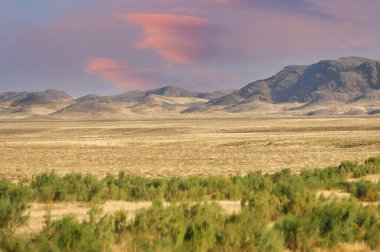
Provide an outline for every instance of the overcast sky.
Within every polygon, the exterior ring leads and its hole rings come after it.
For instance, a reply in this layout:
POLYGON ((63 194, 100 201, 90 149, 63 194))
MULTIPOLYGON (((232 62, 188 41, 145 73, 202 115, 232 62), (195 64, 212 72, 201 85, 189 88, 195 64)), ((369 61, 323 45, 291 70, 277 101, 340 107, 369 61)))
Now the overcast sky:
POLYGON ((380 0, 103 0, 0 0, 0 92, 11 91, 57 89, 66 91, 75 96, 91 93, 113 94, 131 90, 173 85, 195 90, 206 91, 229 88, 239 88, 250 82, 273 75, 287 65, 300 64, 310 64, 325 59, 334 59, 346 56, 359 56, 380 60, 380 0))

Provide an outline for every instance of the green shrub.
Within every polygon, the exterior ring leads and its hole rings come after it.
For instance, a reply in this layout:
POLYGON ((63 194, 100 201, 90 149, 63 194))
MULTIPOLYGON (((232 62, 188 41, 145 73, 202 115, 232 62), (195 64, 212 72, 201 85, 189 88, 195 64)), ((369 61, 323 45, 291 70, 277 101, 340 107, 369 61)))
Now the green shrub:
POLYGON ((254 214, 258 219, 270 220, 274 220, 281 216, 282 212, 282 207, 279 198, 267 191, 261 191, 263 192, 252 193, 243 198, 242 203, 242 207, 248 207, 254 214))
POLYGON ((225 215, 219 205, 213 204, 179 205, 180 206, 173 205, 167 208, 163 208, 162 204, 156 203, 149 209, 141 211, 136 217, 125 234, 128 247, 146 251, 257 251, 282 251, 283 247, 283 239, 278 231, 268 228, 268 223, 263 220, 259 220, 251 210, 247 208, 237 215, 225 215))
POLYGON ((119 242, 121 241, 121 237, 127 232, 128 227, 128 223, 127 212, 126 212, 122 210, 118 210, 114 215, 114 230, 116 237, 116 241, 119 242))
POLYGON ((287 215, 277 222, 276 229, 282 232, 285 238, 285 243, 286 247, 292 250, 297 250, 308 251, 313 248, 318 247, 327 247, 332 248, 336 246, 340 243, 351 243, 357 241, 364 241, 373 248, 379 248, 380 235, 379 216, 375 209, 371 207, 361 207, 358 203, 347 201, 340 201, 326 204, 322 204, 314 212, 310 212, 306 215, 302 216, 287 215))
POLYGON ((215 247, 215 251, 283 251, 284 245, 284 239, 278 231, 272 228, 268 227, 268 223, 262 219, 258 218, 256 214, 251 209, 245 208, 240 214, 228 216, 225 219, 223 228, 217 236, 217 242, 215 247))
POLYGON ((14 232, 16 228, 17 228, 27 223, 28 217, 26 211, 29 207, 29 201, 31 197, 31 193, 29 189, 22 185, 16 185, 7 180, 1 179, 0 182, 0 230, 4 229, 10 232, 14 232))
POLYGON ((280 230, 283 232, 285 240, 285 245, 288 249, 292 250, 296 250, 304 248, 303 244, 302 243, 307 235, 308 234, 305 234, 303 229, 304 225, 303 220, 294 216, 290 214, 290 215, 285 216, 280 222, 276 224, 276 229, 280 230))
POLYGON ((352 195, 360 200, 367 201, 376 201, 380 199, 380 194, 379 196, 380 190, 380 183, 376 184, 372 183, 369 181, 362 180, 358 182, 350 184, 350 192, 352 195))
POLYGON ((59 176, 54 172, 41 174, 33 177, 30 183, 13 183, 7 180, 0 180, 0 250, 11 251, 38 250, 43 251, 108 251, 116 244, 129 250, 138 251, 282 251, 283 247, 294 250, 309 251, 315 248, 333 248, 340 243, 365 242, 373 249, 380 248, 380 230, 379 211, 373 207, 363 207, 361 203, 352 198, 335 201, 328 199, 317 199, 314 192, 321 189, 344 188, 359 200, 372 201, 379 200, 380 183, 376 184, 366 181, 351 183, 347 182, 348 178, 380 173, 380 158, 370 158, 362 165, 346 162, 338 166, 324 169, 305 170, 299 175, 292 173, 289 169, 280 171, 274 174, 264 174, 260 172, 251 172, 244 176, 237 175, 230 177, 217 176, 213 177, 163 178, 152 179, 129 176, 122 171, 116 176, 108 174, 105 178, 100 179, 92 175, 84 175, 75 173, 59 176), (50 215, 46 214, 44 231, 28 240, 13 234, 15 230, 26 223, 28 205, 31 200, 42 202, 76 201, 93 202, 112 200, 125 200, 130 201, 153 200, 152 207, 139 211, 133 221, 129 223, 126 212, 120 211, 112 215, 103 215, 100 208, 91 208, 88 221, 80 222, 70 215, 60 220, 53 221, 50 215), (194 204, 194 202, 210 200, 241 200, 242 210, 239 214, 227 215, 218 204, 194 204), (165 208, 161 200, 173 202, 193 202, 188 204, 173 204, 165 208), (276 222, 274 228, 270 227, 269 222, 276 222))
POLYGON ((114 242, 114 233, 113 218, 107 214, 94 224, 93 221, 80 223, 75 217, 69 215, 60 220, 52 222, 50 226, 45 227, 41 234, 37 236, 35 247, 41 251, 109 251, 111 246, 114 242))
POLYGON ((11 252, 22 252, 27 251, 31 249, 29 242, 29 241, 18 235, 16 235, 12 233, 7 232, 4 230, 0 230, 0 251, 11 252))
POLYGON ((38 242, 38 246, 39 250, 48 251, 101 251, 101 245, 97 239, 96 240, 95 232, 91 226, 79 223, 73 216, 67 216, 62 219, 58 221, 53 222, 51 226, 47 227, 37 238, 38 242))

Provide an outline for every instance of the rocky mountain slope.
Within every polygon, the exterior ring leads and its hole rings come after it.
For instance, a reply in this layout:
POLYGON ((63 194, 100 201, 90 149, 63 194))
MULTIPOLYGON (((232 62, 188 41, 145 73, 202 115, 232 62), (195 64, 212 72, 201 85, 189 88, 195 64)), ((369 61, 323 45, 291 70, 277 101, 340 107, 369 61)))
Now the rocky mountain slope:
POLYGON ((243 112, 256 109, 265 103, 269 108, 277 107, 277 109, 283 106, 282 110, 275 113, 293 111, 293 113, 302 113, 303 110, 307 115, 317 114, 317 110, 324 114, 332 114, 353 113, 353 110, 362 111, 363 114, 367 113, 366 109, 371 109, 371 104, 376 105, 380 98, 380 62, 373 60, 355 57, 348 57, 335 60, 327 60, 308 66, 289 66, 270 78, 256 81, 229 95, 211 100, 205 107, 210 108, 218 107, 230 112, 243 112), (323 113, 322 110, 328 106, 331 112, 323 113), (343 107, 347 108, 342 110, 343 107))

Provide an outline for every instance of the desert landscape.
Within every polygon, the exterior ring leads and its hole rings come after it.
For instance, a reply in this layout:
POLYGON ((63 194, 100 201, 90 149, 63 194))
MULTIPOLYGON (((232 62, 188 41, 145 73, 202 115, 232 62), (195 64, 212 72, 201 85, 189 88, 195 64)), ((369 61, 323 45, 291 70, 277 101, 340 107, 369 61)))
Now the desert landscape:
MULTIPOLYGON (((248 118, 236 113, 233 117, 222 116, 189 116, 185 117, 118 120, 34 119, 0 119, 0 196, 0 215, 12 210, 12 214, 3 216, 2 230, 11 230, 15 235, 0 234, 4 239, 0 244, 6 252, 47 247, 68 251, 93 249, 87 241, 70 232, 94 232, 100 250, 125 251, 143 251, 145 234, 165 236, 161 228, 155 229, 154 224, 165 225, 165 216, 170 216, 174 225, 188 225, 187 230, 177 231, 185 237, 193 222, 202 221, 203 215, 214 214, 220 216, 207 222, 222 233, 218 218, 228 223, 230 218, 250 218, 261 237, 251 240, 249 251, 282 251, 286 248, 293 251, 318 247, 321 251, 330 246, 341 251, 367 251, 377 247, 380 224, 377 220, 380 195, 380 160, 375 156, 380 156, 380 116, 275 116, 254 116, 248 118), (309 226, 323 225, 324 221, 335 221, 344 218, 345 211, 355 217, 354 224, 350 222, 338 237, 344 237, 347 232, 362 232, 355 239, 337 238, 331 240, 330 235, 340 233, 331 229, 320 231, 304 241, 294 241, 289 236, 295 230, 286 226, 292 213, 303 220, 306 230, 309 226), (68 243, 50 242, 44 245, 43 239, 75 239, 71 248, 61 249, 68 243), (187 223, 173 213, 183 211, 184 216, 196 210, 195 219, 187 223), (146 218, 151 218, 146 223, 150 231, 139 232, 141 221, 146 218), (309 218, 314 215, 308 211, 317 211, 320 220, 315 225, 309 218), (361 213, 369 217, 360 225, 361 213), (337 210, 329 213, 328 207, 333 207, 337 210), (254 222, 262 217, 265 222, 254 222), (72 230, 65 234, 63 230, 72 230)), ((191 242, 178 242, 170 235, 165 235, 172 241, 167 245, 162 245, 159 239, 153 238, 148 246, 152 249, 171 248, 176 245, 187 251, 190 246, 195 246, 195 251, 202 251, 204 246, 227 246, 219 242, 202 245, 203 235, 191 242)), ((232 231, 248 224, 243 219, 227 230, 232 231)), ((241 249, 241 244, 229 244, 231 250, 241 249)))
POLYGON ((152 177, 195 176, 244 174, 260 170, 266 173, 272 173, 285 168, 298 172, 303 169, 318 168, 337 165, 343 160, 362 162, 369 157, 380 155, 380 117, 323 117, 243 118, 205 118, 111 121, 18 121, 0 120, 0 150, 1 176, 10 179, 18 179, 53 170, 62 175, 73 172, 90 173, 102 177, 109 173, 115 174, 122 171, 135 176, 152 177))
POLYGON ((380 0, 332 0, 328 1, 308 0, 134 0, 48 1, 0 0, 0 252, 316 252, 351 252, 380 251, 380 25, 380 0))
POLYGON ((379 211, 380 189, 380 102, 380 62, 358 57, 346 57, 333 60, 326 60, 307 66, 288 66, 270 78, 253 82, 239 89, 198 92, 174 86, 169 86, 141 91, 129 91, 115 96, 87 95, 75 98, 63 91, 51 89, 45 91, 0 93, 0 251, 211 251, 310 251, 316 249, 323 251, 365 251, 380 248, 380 216, 379 211))

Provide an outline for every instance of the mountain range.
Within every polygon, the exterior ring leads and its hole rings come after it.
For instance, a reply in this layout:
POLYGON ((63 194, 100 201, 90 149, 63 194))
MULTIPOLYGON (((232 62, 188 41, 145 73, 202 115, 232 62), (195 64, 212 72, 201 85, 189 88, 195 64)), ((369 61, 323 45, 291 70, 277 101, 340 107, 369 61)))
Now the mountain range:
POLYGON ((113 96, 87 95, 76 99, 62 91, 48 90, 41 92, 14 92, 0 93, 0 118, 26 118, 30 117, 39 118, 125 118, 167 116, 186 116, 218 115, 222 116, 247 115, 300 115, 315 116, 350 115, 371 115, 380 114, 380 61, 356 57, 346 57, 335 60, 326 60, 310 65, 296 65, 288 66, 273 76, 269 78, 253 82, 237 90, 223 90, 210 93, 191 91, 178 87, 170 86, 144 91, 132 91, 113 96))

